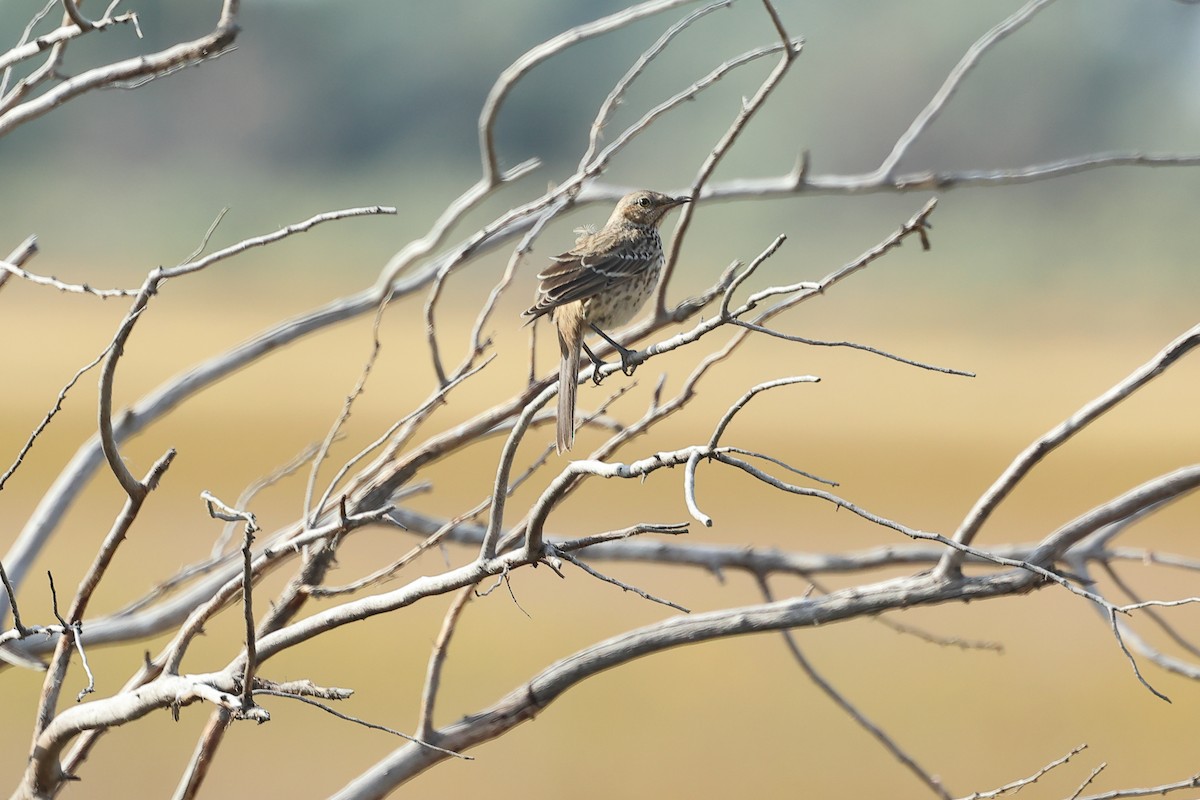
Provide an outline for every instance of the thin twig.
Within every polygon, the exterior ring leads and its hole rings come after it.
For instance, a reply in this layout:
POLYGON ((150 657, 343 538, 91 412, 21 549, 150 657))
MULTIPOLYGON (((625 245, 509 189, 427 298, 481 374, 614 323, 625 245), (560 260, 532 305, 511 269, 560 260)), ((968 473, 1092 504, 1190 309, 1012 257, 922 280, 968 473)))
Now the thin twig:
MULTIPOLYGON (((1034 467, 1054 450, 1165 371, 1200 343, 1200 325, 1196 325, 1170 343, 1152 358, 1121 381, 1082 407, 1070 417, 1037 439, 1022 451, 978 500, 958 527, 953 538, 957 543, 970 544, 996 508, 1034 467)), ((949 580, 960 570, 961 556, 949 551, 936 570, 940 576, 949 580)))
POLYGON ((1005 794, 1018 792, 1025 787, 1037 782, 1043 776, 1054 769, 1067 763, 1072 758, 1087 748, 1087 744, 1081 744, 1062 757, 1050 762, 1028 777, 1012 782, 993 790, 972 793, 961 800, 990 800, 1005 794))
POLYGON ((371 331, 372 341, 370 351, 362 367, 358 378, 352 390, 345 398, 340 412, 330 428, 312 460, 305 491, 304 504, 306 525, 311 528, 316 525, 323 506, 328 499, 328 492, 316 507, 311 504, 316 482, 321 465, 327 457, 334 442, 340 434, 342 428, 349 419, 355 402, 364 392, 369 378, 375 365, 382 347, 380 336, 380 328, 384 312, 390 300, 390 294, 380 302, 373 320, 371 331))
POLYGON ((17 454, 9 468, 0 476, 0 490, 2 490, 7 482, 21 465, 39 437, 49 425, 53 419, 60 411, 68 393, 83 375, 101 362, 110 351, 113 345, 111 341, 98 356, 86 365, 78 370, 66 384, 59 391, 54 404, 31 433, 17 454))
POLYGON ((1068 800, 1077 800, 1085 789, 1091 784, 1108 765, 1107 762, 1101 762, 1078 787, 1068 800))
POLYGON ((523 76, 539 64, 573 45, 624 27, 638 20, 685 4, 692 0, 650 0, 591 22, 577 26, 545 41, 526 52, 503 71, 491 89, 482 109, 478 125, 483 166, 483 179, 489 187, 502 181, 494 138, 495 120, 508 94, 523 76))
POLYGON ((1200 773, 1187 779, 1174 783, 1144 788, 1118 790, 1087 796, 1078 800, 1123 800, 1127 798, 1134 798, 1154 796, 1164 796, 1173 792, 1200 787, 1200 773))
POLYGON ((246 634, 246 664, 243 677, 242 698, 243 709, 248 710, 254 705, 252 696, 254 673, 257 665, 256 640, 252 595, 253 586, 252 545, 254 541, 253 531, 258 527, 248 519, 244 532, 242 593, 244 618, 246 634))
POLYGON ((295 700, 320 709, 340 719, 357 724, 372 730, 377 730, 391 734, 407 740, 417 745, 451 757, 469 761, 474 760, 474 757, 441 747, 416 737, 391 728, 364 720, 338 711, 327 705, 302 695, 274 689, 256 689, 254 694, 261 694, 295 700))
POLYGON ((907 129, 897 140, 892 150, 874 174, 881 180, 891 179, 900 161, 930 123, 938 116, 970 70, 974 67, 980 57, 998 42, 1022 26, 1053 0, 1031 0, 1007 19, 995 26, 969 48, 927 105, 922 110, 907 129))
POLYGON ((686 614, 691 613, 689 609, 674 602, 656 596, 636 587, 604 574, 593 568, 580 559, 566 551, 552 548, 552 555, 565 559, 593 577, 616 586, 627 592, 631 592, 645 599, 674 609, 686 614))
POLYGON ((191 758, 181 777, 172 800, 195 800, 212 764, 212 756, 223 740, 233 715, 228 709, 219 706, 214 709, 198 739, 191 758))
MULTIPOLYGON (((41 20, 45 18, 57 4, 58 0, 48 0, 40 11, 35 14, 25 26, 17 43, 5 53, 0 55, 0 101, 7 93, 7 88, 12 72, 12 65, 32 56, 44 49, 34 44, 31 48, 28 43, 33 31, 41 20)), ((48 38, 52 33, 42 37, 38 37, 40 41, 48 38)), ((0 275, 0 286, 6 276, 0 275)), ((47 42, 47 48, 57 42, 47 42)))
POLYGON ((676 37, 697 20, 720 8, 729 8, 733 0, 721 0, 705 6, 692 12, 667 29, 653 45, 641 54, 613 88, 600 106, 590 129, 588 146, 577 167, 578 172, 586 171, 595 156, 603 130, 630 86, 645 69, 667 46, 676 37))
POLYGON ((931 371, 965 377, 977 377, 974 372, 939 366, 903 357, 875 347, 850 341, 830 341, 813 339, 796 335, 785 334, 779 331, 739 319, 733 319, 730 323, 782 340, 823 347, 844 347, 864 351, 911 366, 931 371))
POLYGON ((434 712, 438 692, 440 688, 442 671, 450 642, 463 611, 475 592, 475 586, 468 586, 459 591, 455 596, 444 616, 443 622, 430 654, 422 696, 417 727, 418 736, 425 741, 433 741, 437 735, 434 725, 434 712))
POLYGON ((137 295, 138 289, 98 289, 85 284, 74 284, 62 281, 52 276, 43 276, 32 273, 9 261, 0 261, 0 270, 6 275, 11 275, 36 285, 49 286, 65 293, 86 294, 102 298, 115 297, 132 297, 137 295))
POLYGON ((778 250, 786 240, 786 235, 781 234, 740 273, 732 280, 723 295, 720 307, 720 314, 723 319, 732 319, 729 308, 734 294, 744 281, 754 274, 761 264, 778 250))
POLYGON ((29 635, 29 629, 25 627, 22 622, 14 589, 4 568, 2 560, 0 563, 0 579, 6 592, 13 617, 13 626, 21 637, 29 635))
POLYGON ((1172 702, 1169 697, 1152 686, 1144 677, 1141 672, 1136 660, 1125 643, 1117 617, 1118 608, 1109 608, 1108 614, 1111 630, 1121 650, 1126 657, 1137 679, 1147 690, 1160 699, 1168 703, 1172 702))
POLYGON ((710 451, 718 448, 720 438, 737 413, 741 411, 753 397, 762 392, 779 387, 801 383, 815 383, 820 381, 819 377, 811 375, 802 375, 782 378, 758 384, 747 391, 733 404, 729 408, 719 421, 710 438, 707 447, 710 451))
MULTIPOLYGON (((789 37, 776 10, 769 0, 762 0, 765 9, 778 33, 783 53, 780 61, 749 100, 744 100, 738 114, 701 165, 688 195, 698 200, 708 179, 739 137, 746 126, 764 104, 781 81, 799 54, 802 47, 789 37)), ((656 294, 655 317, 667 316, 666 293, 676 265, 683 242, 699 203, 693 202, 684 206, 666 254, 661 277, 656 294)))
MULTIPOLYGON (((799 647, 795 637, 791 631, 783 630, 781 635, 790 653, 807 676, 818 688, 891 754, 899 763, 910 771, 936 795, 944 800, 950 800, 951 795, 942 782, 922 767, 889 735, 864 714, 818 672, 799 647)), ((775 600, 765 575, 756 575, 757 583, 764 598, 768 603, 775 600)))

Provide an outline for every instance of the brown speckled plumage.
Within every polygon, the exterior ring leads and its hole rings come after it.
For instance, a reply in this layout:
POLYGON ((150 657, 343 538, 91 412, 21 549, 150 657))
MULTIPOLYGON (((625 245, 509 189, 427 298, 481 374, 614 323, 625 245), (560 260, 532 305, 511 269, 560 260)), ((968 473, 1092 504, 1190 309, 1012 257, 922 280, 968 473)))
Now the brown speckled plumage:
POLYGON ((605 330, 623 325, 633 318, 655 289, 664 261, 664 252, 658 228, 667 212, 691 198, 671 197, 654 191, 642 190, 627 195, 619 201, 605 226, 597 232, 582 234, 572 249, 554 258, 553 263, 538 276, 540 282, 536 303, 523 314, 535 318, 551 313, 557 327, 561 354, 557 441, 558 452, 571 449, 574 438, 574 411, 580 356, 585 329, 592 326, 605 330))

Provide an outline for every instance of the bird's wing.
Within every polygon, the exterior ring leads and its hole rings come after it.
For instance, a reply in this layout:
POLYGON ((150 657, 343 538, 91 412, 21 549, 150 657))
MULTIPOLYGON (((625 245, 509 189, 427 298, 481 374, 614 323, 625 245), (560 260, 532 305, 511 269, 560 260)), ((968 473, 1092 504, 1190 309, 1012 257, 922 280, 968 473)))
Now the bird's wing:
POLYGON ((598 252, 580 253, 574 249, 553 258, 553 263, 536 277, 541 281, 536 304, 526 311, 525 315, 534 317, 543 315, 562 305, 594 296, 646 268, 647 264, 647 255, 629 247, 618 247, 598 252))

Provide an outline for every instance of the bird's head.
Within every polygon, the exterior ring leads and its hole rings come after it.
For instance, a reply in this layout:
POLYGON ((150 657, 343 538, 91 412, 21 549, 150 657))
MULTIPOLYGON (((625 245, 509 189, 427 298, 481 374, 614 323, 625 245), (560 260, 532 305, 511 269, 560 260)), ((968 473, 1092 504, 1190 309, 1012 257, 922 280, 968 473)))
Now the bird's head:
POLYGON ((633 224, 647 226, 658 226, 668 211, 675 207, 691 201, 691 198, 686 196, 674 197, 648 190, 639 190, 624 196, 617 205, 612 216, 612 221, 622 219, 633 224))

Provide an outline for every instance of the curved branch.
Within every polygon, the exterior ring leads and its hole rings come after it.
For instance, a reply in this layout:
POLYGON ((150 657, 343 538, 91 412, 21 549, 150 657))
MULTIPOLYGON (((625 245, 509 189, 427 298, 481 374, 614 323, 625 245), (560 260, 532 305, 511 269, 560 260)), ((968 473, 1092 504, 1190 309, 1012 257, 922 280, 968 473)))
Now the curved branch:
MULTIPOLYGON (((1040 437, 1023 450, 980 498, 959 526, 954 536, 956 542, 969 545, 995 509, 1013 490, 1037 463, 1084 428, 1161 374, 1200 343, 1200 325, 1196 325, 1170 343, 1165 348, 1123 380, 1080 409, 1066 420, 1040 437)), ((938 567, 939 574, 949 578, 959 570, 962 558, 953 552, 949 552, 938 567)))
MULTIPOLYGON (((1003 596, 1031 589, 1032 576, 1013 571, 946 584, 927 575, 894 579, 812 598, 792 598, 781 601, 675 617, 624 633, 577 652, 553 664, 491 706, 439 730, 435 742, 441 747, 460 752, 501 736, 519 724, 533 718, 569 690, 590 677, 645 656, 682 646, 750 634, 817 626, 849 618, 879 613, 894 608, 1003 596)), ((382 798, 406 781, 447 757, 414 744, 395 750, 333 796, 334 800, 364 800, 382 798)))
POLYGON ((166 74, 182 66, 197 63, 229 47, 240 31, 236 20, 241 0, 225 0, 217 25, 211 32, 197 39, 170 47, 156 53, 134 57, 85 71, 41 95, 0 114, 0 137, 5 136, 17 127, 41 116, 70 100, 89 91, 135 79, 166 74))

